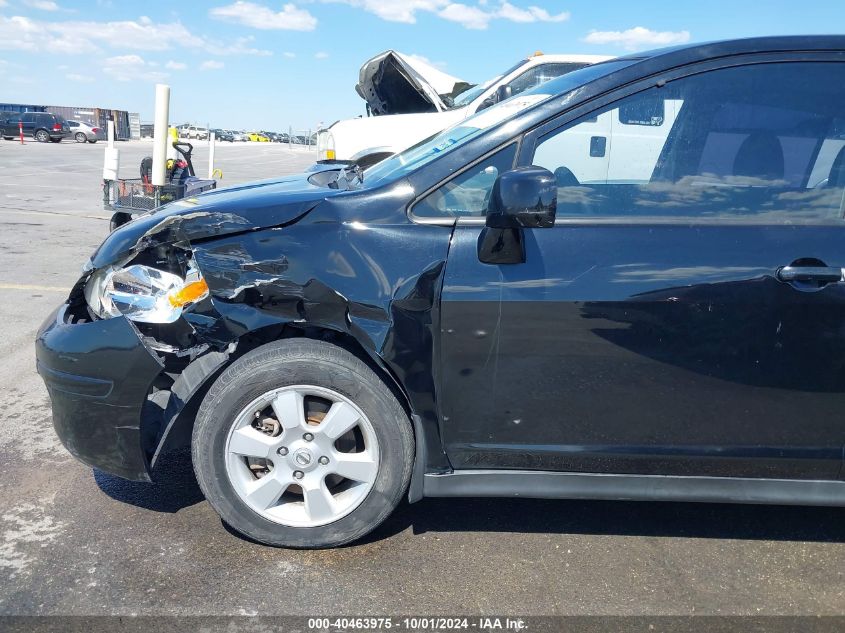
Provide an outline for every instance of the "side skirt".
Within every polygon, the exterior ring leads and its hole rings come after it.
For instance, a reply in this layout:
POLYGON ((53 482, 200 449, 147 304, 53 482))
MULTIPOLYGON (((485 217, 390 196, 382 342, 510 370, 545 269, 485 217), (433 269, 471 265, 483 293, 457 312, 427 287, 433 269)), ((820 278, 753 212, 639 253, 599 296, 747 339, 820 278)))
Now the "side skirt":
POLYGON ((797 480, 609 474, 492 470, 461 470, 446 474, 425 474, 423 485, 423 497, 512 497, 611 500, 637 500, 802 505, 845 506, 845 481, 797 480))

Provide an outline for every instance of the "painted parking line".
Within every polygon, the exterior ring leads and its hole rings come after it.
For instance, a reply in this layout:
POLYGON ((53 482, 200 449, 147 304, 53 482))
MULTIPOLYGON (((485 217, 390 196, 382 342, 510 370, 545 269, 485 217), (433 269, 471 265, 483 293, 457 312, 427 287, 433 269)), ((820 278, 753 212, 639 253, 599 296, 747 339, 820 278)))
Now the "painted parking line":
POLYGON ((4 283, 0 282, 0 290, 12 290, 33 291, 54 292, 69 293, 69 287, 63 287, 39 285, 4 283))
POLYGON ((7 214, 31 215, 52 217, 73 218, 82 218, 106 221, 110 220, 111 216, 103 215, 67 213, 56 212, 34 211, 11 207, 6 207, 0 204, 0 215, 7 214))

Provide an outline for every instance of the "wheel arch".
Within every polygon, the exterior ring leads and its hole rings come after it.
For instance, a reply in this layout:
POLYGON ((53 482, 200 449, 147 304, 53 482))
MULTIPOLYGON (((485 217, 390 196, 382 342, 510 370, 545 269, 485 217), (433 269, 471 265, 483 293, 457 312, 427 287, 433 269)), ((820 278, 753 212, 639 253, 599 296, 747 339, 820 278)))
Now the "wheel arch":
POLYGON ((410 502, 422 498, 422 485, 427 456, 434 447, 427 447, 432 440, 432 433, 424 430, 420 416, 414 412, 410 397, 402 383, 383 359, 350 334, 322 326, 286 323, 267 326, 242 335, 231 353, 212 353, 198 359, 191 364, 195 366, 204 359, 207 367, 196 370, 202 377, 191 390, 190 396, 172 419, 163 421, 164 428, 151 460, 151 468, 154 477, 158 457, 166 452, 190 445, 196 414, 202 401, 216 379, 225 369, 252 350, 271 342, 288 339, 303 338, 328 342, 347 351, 363 362, 385 383, 404 410, 411 424, 415 442, 413 471, 408 493, 410 502), (211 359, 212 354, 218 355, 211 359))

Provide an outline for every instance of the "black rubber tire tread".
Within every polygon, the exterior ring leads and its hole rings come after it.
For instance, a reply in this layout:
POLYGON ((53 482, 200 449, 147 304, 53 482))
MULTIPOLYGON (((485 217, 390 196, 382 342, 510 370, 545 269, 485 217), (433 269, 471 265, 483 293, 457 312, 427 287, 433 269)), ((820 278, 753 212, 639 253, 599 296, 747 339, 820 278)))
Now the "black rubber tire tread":
POLYGON ((414 439, 411 424, 405 411, 386 384, 363 362, 347 350, 323 341, 308 339, 285 339, 266 344, 250 352, 229 366, 216 380, 202 402, 194 425, 192 443, 192 460, 199 485, 212 507, 230 527, 256 541, 275 546, 295 548, 322 548, 339 546, 359 539, 380 525, 396 507, 407 489, 414 459, 414 439), (273 389, 294 384, 310 384, 335 390, 353 401, 367 416, 374 428, 379 446, 379 468, 373 488, 359 506, 349 514, 330 524, 309 528, 284 526, 261 517, 242 502, 228 480, 225 469, 225 443, 230 427, 239 411, 257 397, 273 389))

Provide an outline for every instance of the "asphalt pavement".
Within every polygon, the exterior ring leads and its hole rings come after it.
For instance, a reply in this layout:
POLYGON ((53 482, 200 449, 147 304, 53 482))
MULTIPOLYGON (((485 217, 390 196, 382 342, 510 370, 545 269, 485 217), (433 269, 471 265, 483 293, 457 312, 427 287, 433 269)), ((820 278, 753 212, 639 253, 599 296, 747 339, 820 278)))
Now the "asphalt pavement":
MULTIPOLYGON (((445 499, 406 504, 363 542, 329 551, 296 551, 270 548, 248 541, 226 528, 204 500, 194 478, 187 452, 167 455, 156 484, 126 482, 73 461, 53 434, 48 396, 34 368, 33 341, 37 327, 77 279, 82 264, 108 232, 108 214, 101 206, 102 145, 0 142, 0 400, 0 615, 60 614, 109 615, 517 614, 526 615, 606 614, 845 615, 845 509, 617 502, 445 499)), ((218 144, 216 162, 223 172, 222 186, 296 172, 314 161, 314 153, 277 144, 218 144)), ((135 178, 141 157, 152 153, 149 142, 120 143, 122 176, 135 178)), ((201 142, 195 152, 198 171, 205 172, 207 150, 201 142)))

